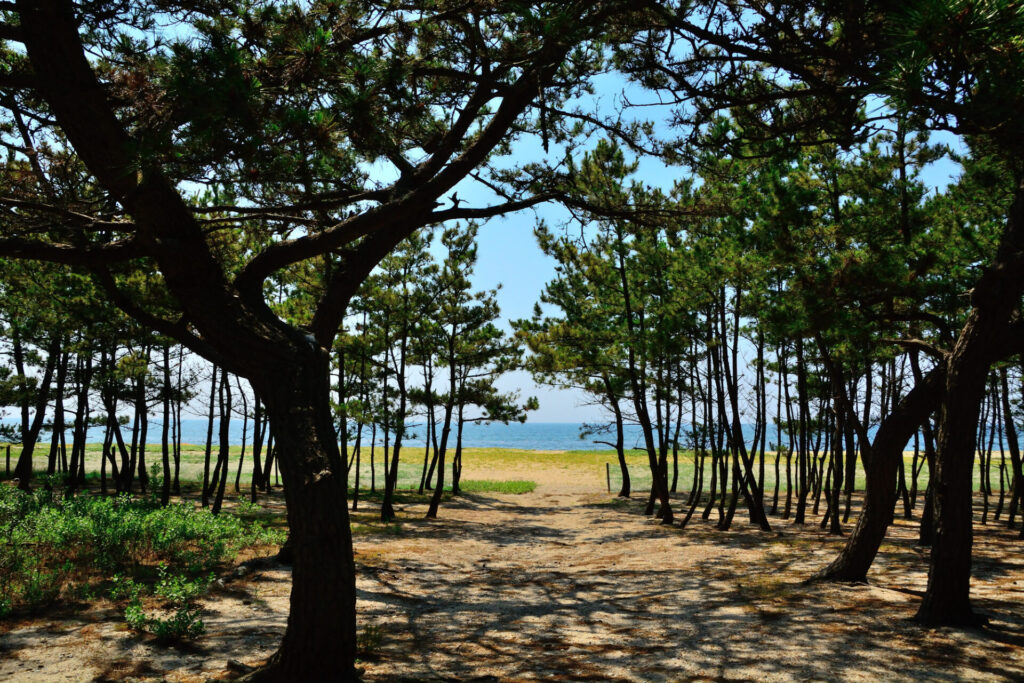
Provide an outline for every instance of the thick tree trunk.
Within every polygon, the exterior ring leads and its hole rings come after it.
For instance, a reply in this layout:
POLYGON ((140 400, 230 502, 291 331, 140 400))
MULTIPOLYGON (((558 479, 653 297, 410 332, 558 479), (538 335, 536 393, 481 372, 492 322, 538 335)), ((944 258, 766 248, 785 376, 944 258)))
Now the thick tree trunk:
POLYGON ((972 468, 979 408, 986 386, 990 365, 1000 354, 996 349, 1000 339, 1004 338, 1011 314, 1019 305, 1024 285, 1024 187, 1018 187, 995 259, 979 280, 971 295, 972 309, 951 353, 941 406, 934 482, 935 530, 928 584, 925 597, 915 618, 922 623, 960 625, 977 623, 980 618, 972 612, 969 596, 973 536, 972 523, 972 468))
MULTIPOLYGON (((112 282, 108 290, 129 313, 174 335, 252 382, 267 404, 274 429, 279 464, 283 474, 294 561, 291 608, 281 648, 266 666, 249 679, 281 681, 355 681, 355 585, 351 535, 345 502, 344 469, 337 446, 330 406, 328 353, 313 336, 284 324, 264 305, 259 278, 244 287, 230 285, 203 232, 170 180, 147 162, 140 164, 136 145, 112 111, 107 94, 97 80, 82 45, 74 4, 65 0, 17 0, 21 34, 32 68, 33 80, 68 139, 98 181, 133 217, 135 235, 150 252, 190 325, 165 324, 119 294, 112 282)), ((353 280, 358 283, 362 266, 356 265, 353 280)))
POLYGON ((274 427, 277 456, 283 478, 293 558, 293 580, 288 625, 279 651, 271 658, 266 668, 251 676, 250 681, 355 681, 355 574, 345 488, 345 464, 338 449, 329 400, 328 353, 306 351, 303 364, 256 383, 274 427))
POLYGON ((931 568, 925 597, 916 616, 917 621, 929 624, 970 625, 978 621, 970 606, 969 591, 973 537, 972 501, 973 487, 972 471, 979 407, 984 393, 989 363, 988 354, 971 354, 972 346, 977 346, 980 334, 989 334, 976 312, 972 312, 950 359, 950 370, 946 380, 940 411, 937 456, 933 487, 935 523, 931 568))

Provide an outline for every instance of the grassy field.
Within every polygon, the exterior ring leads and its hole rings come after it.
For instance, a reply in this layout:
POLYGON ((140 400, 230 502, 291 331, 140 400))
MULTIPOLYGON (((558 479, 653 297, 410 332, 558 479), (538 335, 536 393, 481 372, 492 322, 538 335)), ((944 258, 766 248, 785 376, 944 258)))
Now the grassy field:
MULTIPOLYGON (((646 454, 635 450, 627 458, 632 487, 636 490, 650 490, 651 477, 646 454)), ((678 462, 678 490, 683 491, 689 490, 694 476, 694 458, 691 452, 681 453, 678 462)), ((617 460, 613 454, 603 452, 602 462, 609 462, 610 486, 613 493, 619 489, 622 479, 617 460)), ((770 494, 775 485, 775 453, 767 452, 764 459, 765 489, 770 494)), ((998 491, 1000 478, 1000 451, 995 451, 991 456, 989 472, 993 490, 998 491)), ((918 465, 920 472, 918 478, 918 488, 922 491, 927 487, 929 476, 927 465, 922 466, 923 453, 919 456, 918 465)), ((865 474, 862 464, 858 459, 854 490, 862 491, 865 486, 865 474)), ((906 451, 904 455, 904 467, 908 488, 911 483, 911 468, 913 464, 913 451, 906 451)), ((784 456, 779 463, 780 488, 785 491, 786 465, 784 456)), ((981 471, 976 457, 973 472, 974 484, 976 489, 981 487, 981 471)), ((790 475, 794 485, 799 474, 797 459, 793 457, 790 464, 790 475)), ((711 459, 709 455, 705 462, 704 480, 706 489, 710 482, 711 468, 711 459)), ((1011 473, 1009 455, 1006 453, 1005 486, 1009 490, 1011 473)), ((669 453, 669 484, 673 475, 672 457, 669 453)), ((822 473, 826 475, 828 463, 826 459, 822 473)), ((759 463, 755 460, 753 470, 758 471, 759 463)), ((731 458, 729 465, 731 473, 731 458)))
MULTIPOLYGON (((607 450, 548 451, 493 448, 468 448, 463 451, 464 469, 473 471, 473 477, 479 479, 495 479, 487 473, 514 470, 528 473, 531 467, 539 466, 564 470, 566 478, 570 478, 581 472, 600 479, 613 493, 619 490, 622 481, 615 453, 607 450)), ((414 489, 419 487, 423 464, 423 451, 418 448, 403 449, 399 467, 398 489, 414 489)), ((184 443, 181 454, 180 481, 186 485, 201 481, 204 467, 205 451, 203 447, 184 443)), ((375 489, 382 485, 384 473, 383 451, 379 448, 371 466, 369 452, 364 453, 360 464, 359 489, 375 489)), ((626 453, 633 491, 641 491, 650 489, 651 479, 646 453, 635 449, 626 453)), ((678 461, 678 490, 688 490, 693 480, 694 458, 691 452, 681 452, 678 461)), ((100 470, 100 444, 89 444, 86 450, 86 470, 88 475, 98 477, 100 470)), ((765 458, 765 487, 769 495, 775 484, 774 453, 768 452, 765 458)), ((252 467, 251 448, 246 448, 239 484, 245 488, 250 483, 252 467)), ((229 489, 233 488, 242 448, 234 445, 230 450, 230 470, 229 489)), ((990 474, 993 488, 999 489, 1000 453, 995 451, 991 460, 990 474)), ((146 462, 150 469, 161 462, 160 447, 149 445, 146 452, 146 462)), ((37 473, 45 472, 48 448, 40 448, 34 458, 34 468, 37 473)), ((864 470, 858 461, 856 490, 864 490, 864 470)), ((928 485, 928 471, 924 466, 917 481, 921 491, 928 485)), ((912 452, 904 455, 906 474, 909 486, 912 460, 912 452)), ((450 485, 452 452, 448 453, 445 484, 450 485)), ((710 484, 710 456, 705 464, 705 488, 710 484)), ((796 481, 798 474, 796 458, 790 464, 792 480, 796 481)), ((781 488, 785 488, 785 459, 780 464, 781 488)), ((15 464, 19 451, 16 445, 11 448, 11 468, 15 464)), ((976 462, 974 469, 975 486, 980 488, 980 473, 976 462)), ((4 463, 0 463, 0 478, 6 478, 4 463)), ((672 478, 672 458, 669 454, 669 477, 672 478)), ((350 477, 350 486, 355 485, 355 472, 350 477)), ((210 466, 216 463, 216 448, 210 466)), ((5 450, 0 443, 0 458, 5 450)), ((514 478, 528 480, 528 475, 514 478)), ((1007 456, 1007 475, 1009 471, 1009 460, 1007 456)))
MULTIPOLYGON (((205 447, 183 443, 179 471, 179 482, 186 487, 201 482, 205 465, 205 447)), ((417 489, 420 483, 423 465, 423 451, 418 449, 402 450, 399 465, 397 489, 417 489)), ((371 464, 368 451, 360 460, 359 488, 371 491, 382 487, 384 478, 383 450, 379 450, 371 464)), ((528 460, 535 452, 495 449, 466 449, 463 460, 480 458, 498 464, 528 460)), ((464 479, 460 486, 467 491, 488 491, 514 493, 523 493, 524 482, 464 479)), ((99 478, 101 469, 101 444, 87 444, 86 449, 86 475, 88 479, 99 478)), ((152 472, 154 466, 160 466, 158 476, 162 476, 162 456, 159 446, 148 445, 145 454, 147 470, 152 472)), ((245 489, 251 482, 252 468, 251 449, 246 449, 238 484, 245 489)), ((228 489, 233 489, 242 450, 240 446, 230 447, 230 475, 228 489)), ((48 449, 37 449, 33 459, 34 476, 41 477, 46 473, 48 449)), ((450 487, 452 451, 446 460, 446 487, 450 487)), ((15 466, 19 451, 17 445, 11 447, 11 471, 15 466)), ((5 462, 0 462, 0 480, 9 477, 5 462)), ((211 470, 216 465, 217 451, 216 447, 211 455, 211 470)), ((5 455, 5 444, 0 444, 0 459, 5 455)), ((355 471, 350 476, 350 487, 355 484, 355 471)), ((542 457, 549 461, 553 457, 549 454, 542 457)), ((274 483, 279 483, 279 478, 275 476, 274 483)), ((595 468, 600 466, 595 459, 595 468)), ((265 460, 265 450, 261 457, 265 460)))

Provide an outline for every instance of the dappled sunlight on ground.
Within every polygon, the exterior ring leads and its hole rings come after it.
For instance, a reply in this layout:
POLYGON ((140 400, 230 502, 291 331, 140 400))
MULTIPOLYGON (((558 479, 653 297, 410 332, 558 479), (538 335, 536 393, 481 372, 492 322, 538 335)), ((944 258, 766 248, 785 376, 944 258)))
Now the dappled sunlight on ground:
MULTIPOLYGON (((898 519, 877 560, 869 585, 803 585, 803 581, 835 556, 844 541, 820 530, 815 519, 802 528, 774 518, 770 534, 749 526, 739 510, 732 532, 716 531, 717 510, 707 522, 697 513, 685 530, 660 525, 642 515, 644 495, 622 502, 607 495, 603 466, 596 462, 563 463, 550 454, 525 463, 506 458, 484 465, 467 460, 464 478, 529 479, 539 484, 532 494, 472 493, 445 503, 437 520, 424 520, 424 500, 408 495, 397 505, 399 524, 374 524, 377 502, 363 501, 355 540, 360 628, 372 635, 362 655, 366 681, 464 680, 468 681, 887 680, 1024 680, 1024 555, 1015 533, 991 523, 976 532, 974 602, 992 621, 985 629, 921 629, 910 621, 926 583, 927 550, 916 545, 916 522, 898 519)), ((5 623, 0 641, 0 680, 152 680, 189 681, 228 680, 270 656, 286 626, 290 580, 289 568, 258 559, 226 575, 202 601, 207 633, 190 646, 168 647, 128 630, 113 605, 101 600, 83 609, 64 608, 37 618, 5 623)), ((280 513, 280 496, 269 506, 280 513)))

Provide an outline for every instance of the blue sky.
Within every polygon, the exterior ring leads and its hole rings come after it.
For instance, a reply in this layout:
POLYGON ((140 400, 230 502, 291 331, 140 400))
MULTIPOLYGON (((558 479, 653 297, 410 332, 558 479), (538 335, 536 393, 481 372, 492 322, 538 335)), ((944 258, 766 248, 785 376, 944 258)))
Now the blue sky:
MULTIPOLYGON (((541 252, 533 235, 533 229, 539 216, 552 225, 564 220, 565 212, 554 206, 542 206, 533 211, 520 212, 491 220, 480 228, 478 239, 478 261, 473 280, 476 289, 490 289, 503 285, 497 296, 502 313, 502 324, 509 329, 507 320, 529 317, 546 283, 555 277, 555 261, 541 252)), ((585 422, 602 420, 605 416, 598 406, 588 405, 584 392, 548 388, 536 385, 527 372, 515 372, 504 377, 497 383, 503 391, 519 390, 523 396, 538 396, 541 409, 529 415, 529 422, 585 422)), ((922 171, 927 185, 941 190, 960 173, 959 165, 944 158, 922 171)), ((668 169, 651 163, 641 164, 639 172, 641 179, 651 184, 668 186, 684 173, 683 169, 668 169)), ((950 135, 932 135, 931 142, 962 148, 960 142, 950 135)))

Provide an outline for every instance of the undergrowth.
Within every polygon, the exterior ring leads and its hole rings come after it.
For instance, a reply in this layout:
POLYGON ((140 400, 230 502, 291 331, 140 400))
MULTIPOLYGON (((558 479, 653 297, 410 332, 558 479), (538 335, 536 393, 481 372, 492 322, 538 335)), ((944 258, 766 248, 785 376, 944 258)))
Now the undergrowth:
POLYGON ((208 585, 210 570, 234 558, 242 548, 283 543, 284 534, 224 512, 217 516, 190 503, 175 503, 162 508, 153 497, 103 497, 84 492, 70 494, 55 486, 26 493, 9 486, 0 486, 0 609, 0 617, 14 610, 36 610, 60 599, 92 599, 108 591, 118 600, 136 601, 145 590, 132 588, 129 580, 170 603, 190 604, 199 577, 208 585))

